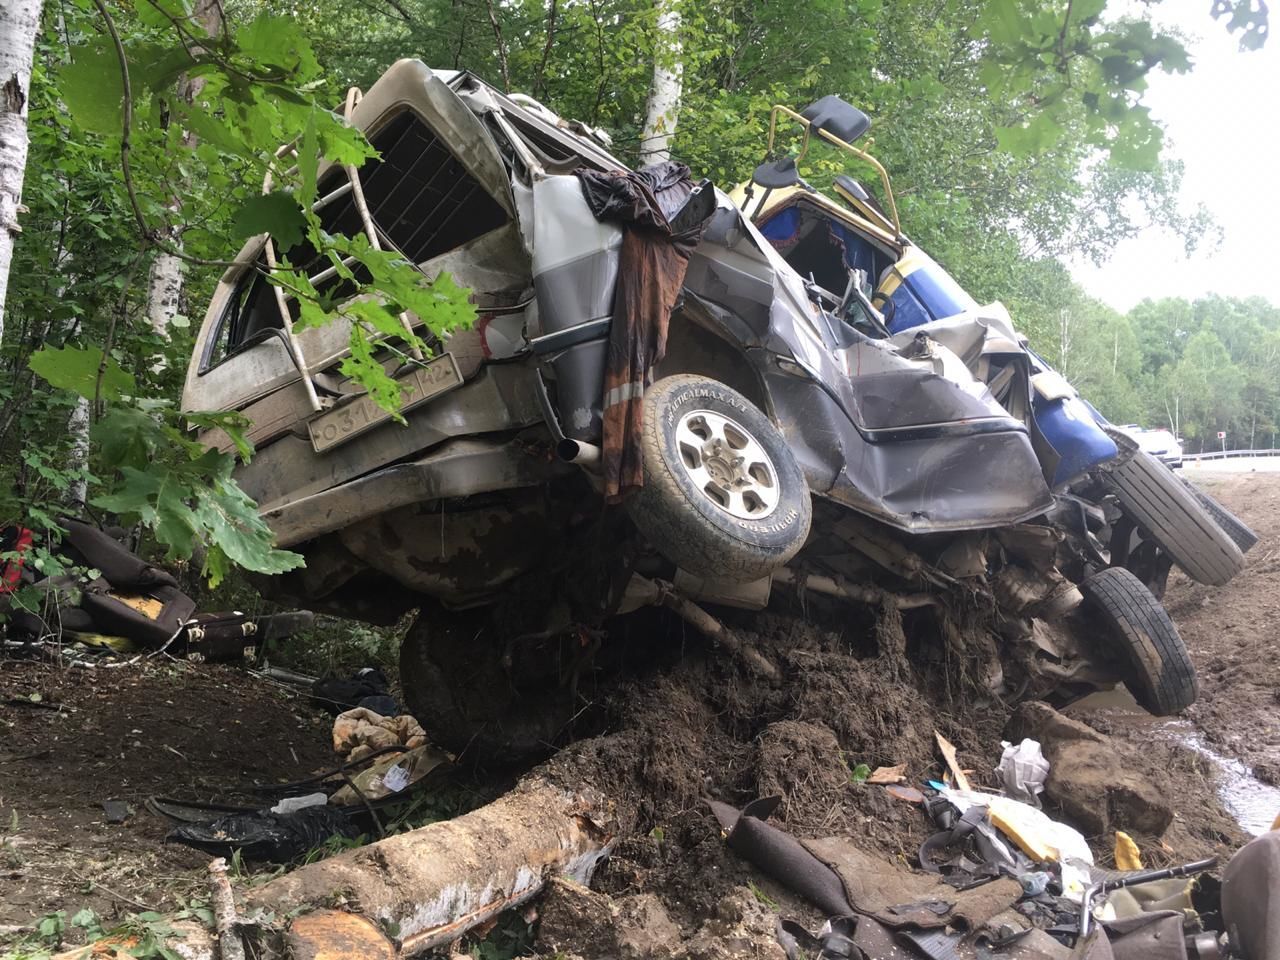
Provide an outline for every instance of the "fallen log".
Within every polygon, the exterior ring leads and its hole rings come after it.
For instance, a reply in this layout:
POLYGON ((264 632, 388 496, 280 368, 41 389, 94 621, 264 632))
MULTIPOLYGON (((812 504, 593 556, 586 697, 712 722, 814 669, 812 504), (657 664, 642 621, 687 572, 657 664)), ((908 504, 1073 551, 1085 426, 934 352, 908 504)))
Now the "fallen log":
MULTIPOLYGON (((235 912, 241 934, 252 942, 249 954, 262 960, 330 956, 409 957, 459 938, 471 928, 535 896, 552 876, 565 876, 585 885, 609 850, 608 811, 601 797, 562 789, 541 778, 529 778, 498 800, 454 820, 439 822, 301 867, 246 893, 235 912)), ((175 923, 166 945, 187 960, 218 960, 217 935, 189 922, 175 923)), ((92 945, 91 956, 125 943, 118 938, 92 945)), ((63 959, 86 956, 85 946, 59 956, 63 959)))

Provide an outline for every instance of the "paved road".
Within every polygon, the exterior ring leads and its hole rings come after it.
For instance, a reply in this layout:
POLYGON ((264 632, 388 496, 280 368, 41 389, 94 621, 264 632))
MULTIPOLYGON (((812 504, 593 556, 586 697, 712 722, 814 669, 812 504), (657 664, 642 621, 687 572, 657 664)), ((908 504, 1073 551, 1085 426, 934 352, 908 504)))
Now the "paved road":
POLYGON ((1184 460, 1184 469, 1188 477, 1193 477, 1198 474, 1223 473, 1280 472, 1280 457, 1266 457, 1234 458, 1200 461, 1184 460))

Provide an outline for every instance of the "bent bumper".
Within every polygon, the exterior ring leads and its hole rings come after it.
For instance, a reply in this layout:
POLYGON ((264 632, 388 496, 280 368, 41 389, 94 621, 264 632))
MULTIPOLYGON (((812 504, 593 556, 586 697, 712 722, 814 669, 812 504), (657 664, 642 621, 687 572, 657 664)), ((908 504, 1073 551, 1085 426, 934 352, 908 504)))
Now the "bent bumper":
POLYGON ((262 515, 275 534, 279 547, 289 547, 405 505, 485 492, 535 486, 573 470, 572 466, 529 450, 528 444, 514 439, 474 438, 455 439, 436 448, 419 460, 397 464, 333 488, 269 508, 262 515))

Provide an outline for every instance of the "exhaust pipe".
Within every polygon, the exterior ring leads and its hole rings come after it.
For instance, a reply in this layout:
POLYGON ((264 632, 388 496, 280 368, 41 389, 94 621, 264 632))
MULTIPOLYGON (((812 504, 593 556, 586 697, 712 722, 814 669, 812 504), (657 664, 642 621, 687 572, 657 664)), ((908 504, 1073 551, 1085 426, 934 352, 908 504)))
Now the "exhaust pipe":
POLYGON ((592 444, 566 437, 558 442, 556 446, 556 454, 563 462, 574 463, 587 469, 595 469, 599 465, 601 454, 601 447, 592 444))

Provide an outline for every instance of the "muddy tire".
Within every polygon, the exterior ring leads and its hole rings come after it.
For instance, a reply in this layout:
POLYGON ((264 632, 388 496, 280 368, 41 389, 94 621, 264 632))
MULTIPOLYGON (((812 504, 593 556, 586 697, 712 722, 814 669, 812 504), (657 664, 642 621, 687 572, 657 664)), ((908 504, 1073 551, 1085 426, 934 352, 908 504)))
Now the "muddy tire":
POLYGON ((1228 534, 1218 525, 1196 497, 1174 473, 1149 454, 1139 451, 1131 459, 1110 471, 1110 482, 1125 513, 1157 543, 1193 580, 1217 587, 1228 582, 1243 568, 1244 560, 1240 549, 1228 534))
POLYGON ((1108 652, 1116 654, 1123 664, 1122 675, 1126 686, 1140 706, 1157 717, 1176 714, 1195 702, 1198 691, 1196 674, 1185 645, 1162 605, 1136 576, 1126 569, 1114 567, 1102 570, 1079 585, 1085 599, 1085 614, 1108 642, 1108 652))
POLYGON ((658 381, 647 389, 644 398, 643 454, 644 486, 626 501, 627 510, 639 532, 663 555, 689 573, 717 580, 747 582, 763 578, 784 565, 803 546, 810 528, 812 507, 807 483, 782 433, 760 410, 739 393, 714 380, 694 375, 676 375, 658 381))
POLYGON ((1246 553, 1258 542, 1259 536, 1242 521, 1213 497, 1196 487, 1188 479, 1180 478, 1185 486, 1190 490, 1204 509, 1239 548, 1242 553, 1246 553))
POLYGON ((511 665, 504 663, 505 646, 486 609, 451 611, 438 607, 425 607, 407 634, 400 649, 400 677, 406 705, 433 742, 467 759, 501 764, 550 753, 573 717, 573 701, 568 691, 560 688, 554 677, 530 677, 527 673, 514 680, 511 665))

